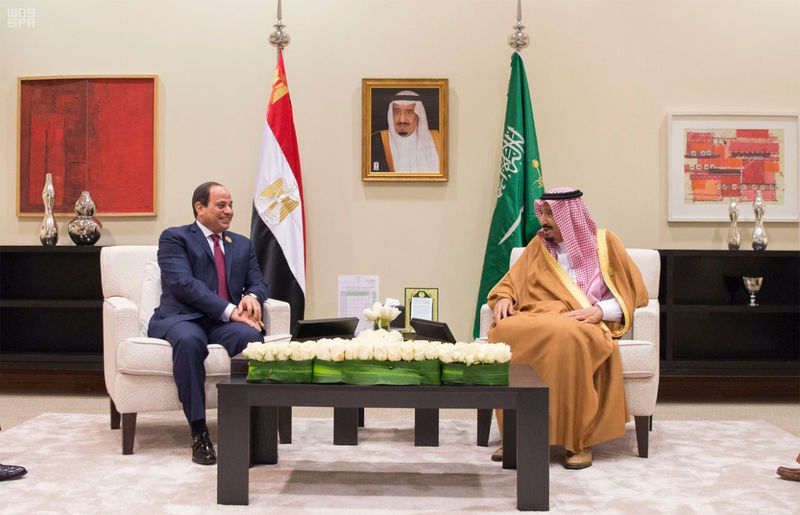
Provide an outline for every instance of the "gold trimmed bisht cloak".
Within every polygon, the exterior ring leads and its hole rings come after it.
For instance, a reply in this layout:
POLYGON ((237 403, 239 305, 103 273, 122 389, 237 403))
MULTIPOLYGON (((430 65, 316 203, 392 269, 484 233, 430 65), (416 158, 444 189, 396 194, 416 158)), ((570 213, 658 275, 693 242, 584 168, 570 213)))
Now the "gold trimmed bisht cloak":
POLYGON ((596 235, 600 269, 606 285, 620 304, 623 314, 623 323, 604 322, 589 324, 561 315, 568 311, 589 307, 590 301, 544 246, 539 236, 534 238, 517 261, 488 295, 489 306, 493 309, 497 300, 504 297, 512 300, 516 314, 493 324, 488 333, 489 342, 506 342, 512 349, 512 363, 531 365, 549 386, 550 416, 550 444, 563 446, 573 452, 624 435, 628 415, 623 383, 621 359, 617 340, 630 328, 633 310, 648 303, 648 295, 640 273, 617 236, 605 229, 598 229, 596 235))

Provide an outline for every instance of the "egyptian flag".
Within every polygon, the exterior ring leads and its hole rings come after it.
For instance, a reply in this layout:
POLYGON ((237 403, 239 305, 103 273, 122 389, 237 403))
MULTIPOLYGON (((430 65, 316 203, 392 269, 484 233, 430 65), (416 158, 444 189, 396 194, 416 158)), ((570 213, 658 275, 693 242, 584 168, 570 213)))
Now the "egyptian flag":
POLYGON ((260 148, 260 153, 254 191, 251 227, 251 238, 265 281, 269 287, 270 297, 289 302, 291 306, 291 327, 304 316, 305 294, 305 246, 304 215, 300 164, 291 104, 281 51, 279 50, 260 148))

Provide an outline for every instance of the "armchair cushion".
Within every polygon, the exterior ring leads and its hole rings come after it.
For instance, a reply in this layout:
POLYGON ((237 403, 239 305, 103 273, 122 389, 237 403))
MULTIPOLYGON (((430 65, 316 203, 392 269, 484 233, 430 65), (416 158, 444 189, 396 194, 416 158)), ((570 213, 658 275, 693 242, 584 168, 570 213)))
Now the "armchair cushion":
MULTIPOLYGON (((173 373, 172 366, 172 346, 166 341, 161 339, 144 337, 132 337, 121 342, 117 349, 117 360, 116 364, 118 373, 137 375, 160 375, 172 377, 173 373)), ((223 346, 216 344, 208 345, 209 354, 204 363, 206 370, 207 377, 216 376, 226 376, 230 374, 230 360, 223 346)))
POLYGON ((160 268, 156 260, 148 260, 145 265, 145 276, 142 285, 141 297, 139 313, 139 336, 146 337, 150 319, 160 302, 160 297, 162 292, 160 268))

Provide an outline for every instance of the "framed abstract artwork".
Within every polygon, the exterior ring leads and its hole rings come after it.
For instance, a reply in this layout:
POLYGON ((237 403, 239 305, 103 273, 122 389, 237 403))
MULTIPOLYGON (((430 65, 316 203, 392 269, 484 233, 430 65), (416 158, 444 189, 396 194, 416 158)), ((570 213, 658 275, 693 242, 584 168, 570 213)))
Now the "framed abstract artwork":
POLYGON ((18 79, 18 137, 17 216, 41 216, 43 209, 42 191, 46 174, 51 172, 55 193, 54 215, 74 216, 74 204, 84 190, 89 191, 97 207, 97 216, 152 216, 156 214, 156 104, 157 76, 81 76, 23 77, 18 79))
POLYGON ((362 181, 448 181, 448 79, 362 79, 362 181))
MULTIPOLYGON (((800 220, 800 190, 798 183, 798 114, 722 114, 670 113, 668 127, 668 220, 679 222, 729 221, 728 206, 733 201, 751 204, 760 190, 764 204, 764 220, 772 222, 791 222, 800 220)), ((741 221, 754 221, 754 210, 739 208, 741 221)))

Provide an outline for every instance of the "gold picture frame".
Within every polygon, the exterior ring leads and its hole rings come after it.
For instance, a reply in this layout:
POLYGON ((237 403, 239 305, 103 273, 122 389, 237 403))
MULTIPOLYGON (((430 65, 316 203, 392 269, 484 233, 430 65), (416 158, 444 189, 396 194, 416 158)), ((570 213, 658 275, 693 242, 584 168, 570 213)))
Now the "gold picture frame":
POLYGON ((388 182, 395 181, 417 181, 446 182, 448 178, 448 79, 368 79, 362 79, 362 181, 388 182), (422 124, 427 125, 427 132, 415 130, 422 124), (411 140, 405 138, 414 138, 415 143, 410 146, 411 140))
POLYGON ((405 331, 411 331, 410 320, 415 317, 438 321, 438 288, 406 287, 404 293, 405 331), (429 309, 430 319, 425 316, 420 316, 422 311, 429 309), (425 299, 425 306, 418 305, 415 300, 425 299))

